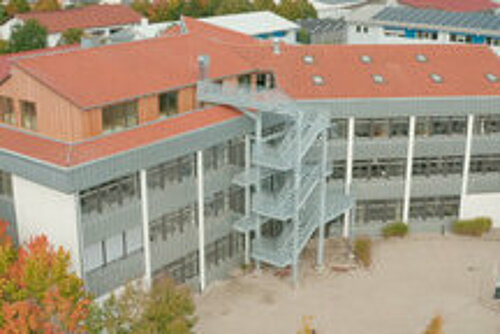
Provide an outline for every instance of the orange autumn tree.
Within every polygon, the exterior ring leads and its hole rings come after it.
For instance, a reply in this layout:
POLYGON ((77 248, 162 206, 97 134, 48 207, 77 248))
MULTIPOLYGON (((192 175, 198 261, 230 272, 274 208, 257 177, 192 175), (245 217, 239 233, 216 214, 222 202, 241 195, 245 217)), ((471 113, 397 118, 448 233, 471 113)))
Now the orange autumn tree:
POLYGON ((16 248, 7 233, 7 223, 0 221, 0 333, 87 333, 86 322, 91 306, 91 300, 85 291, 81 279, 69 270, 71 262, 69 253, 60 247, 56 249, 50 244, 45 236, 36 237, 23 247, 16 248))

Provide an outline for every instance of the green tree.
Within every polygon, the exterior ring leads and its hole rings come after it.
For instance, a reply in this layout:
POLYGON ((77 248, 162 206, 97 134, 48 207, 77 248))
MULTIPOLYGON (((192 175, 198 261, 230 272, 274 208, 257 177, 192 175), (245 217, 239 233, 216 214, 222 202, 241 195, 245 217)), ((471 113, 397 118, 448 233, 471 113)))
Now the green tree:
POLYGON ((103 330, 110 334, 133 333, 141 334, 152 333, 177 333, 179 334, 190 333, 195 322, 194 313, 195 310, 194 303, 188 288, 176 286, 173 280, 167 278, 163 278, 156 282, 150 291, 147 291, 138 285, 129 284, 124 291, 119 297, 111 296, 104 304, 97 317, 100 325, 95 327, 96 329, 103 330))
POLYGON ((282 0, 280 4, 276 7, 276 13, 290 20, 295 21, 300 19, 313 18, 317 18, 317 13, 314 7, 306 0, 282 0))
POLYGON ((17 52, 30 50, 44 48, 46 47, 47 33, 46 28, 42 26, 35 20, 30 19, 26 21, 24 25, 18 24, 13 27, 11 37, 9 43, 9 48, 10 52, 17 52))
POLYGON ((306 29, 302 28, 297 32, 297 41, 302 44, 310 44, 311 42, 311 37, 309 33, 306 29))
POLYGON ((253 3, 256 10, 262 11, 266 10, 271 11, 275 11, 276 9, 276 5, 274 1, 275 0, 255 0, 253 3))
POLYGON ((13 15, 17 13, 22 13, 30 11, 30 6, 27 0, 10 0, 7 6, 7 12, 9 15, 13 15))
POLYGON ((151 8, 151 4, 150 1, 146 0, 134 0, 131 5, 131 8, 135 10, 137 12, 146 17, 149 17, 151 8))
POLYGON ((6 40, 1 40, 0 38, 0 54, 5 54, 9 53, 9 42, 6 40))
POLYGON ((254 10, 253 4, 250 1, 246 0, 224 0, 216 10, 215 13, 217 15, 223 15, 228 14, 248 12, 254 10))
POLYGON ((34 10, 39 11, 53 11, 60 10, 61 8, 59 3, 58 0, 39 0, 35 3, 34 8, 34 10))
POLYGON ((76 44, 80 43, 83 36, 84 36, 84 32, 82 29, 76 28, 69 28, 62 33, 62 43, 65 44, 76 44))
POLYGON ((200 17, 204 16, 206 10, 206 6, 204 4, 201 0, 192 0, 190 1, 185 3, 182 11, 183 15, 185 15, 191 17, 200 17))
POLYGON ((7 21, 10 17, 5 6, 2 4, 0 4, 0 24, 2 24, 7 21))
POLYGON ((211 16, 216 15, 216 11, 220 6, 222 2, 222 0, 208 0, 205 6, 204 7, 204 11, 203 16, 211 16))
POLYGON ((61 248, 57 249, 50 245, 47 238, 43 236, 32 239, 27 245, 17 249, 13 244, 6 232, 6 223, 0 222, 0 333, 87 333, 86 320, 89 314, 89 308, 91 301, 84 289, 82 280, 68 270, 71 264, 70 254, 61 248))
POLYGON ((149 20, 152 22, 159 22, 168 21, 169 17, 169 1, 167 0, 157 0, 151 7, 149 16, 149 20))

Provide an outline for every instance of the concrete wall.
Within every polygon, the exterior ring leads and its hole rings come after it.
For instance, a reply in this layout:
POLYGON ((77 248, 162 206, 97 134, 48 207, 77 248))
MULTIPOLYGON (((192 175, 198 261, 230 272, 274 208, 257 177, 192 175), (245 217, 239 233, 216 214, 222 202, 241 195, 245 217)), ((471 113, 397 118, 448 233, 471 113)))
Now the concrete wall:
POLYGON ((484 193, 480 194, 470 194, 465 196, 463 200, 463 216, 460 218, 473 218, 483 216, 492 218, 494 227, 500 227, 500 193, 484 193))
POLYGON ((40 185, 14 175, 12 176, 14 199, 15 197, 15 212, 17 220, 17 227, 20 243, 25 243, 35 236, 43 234, 48 236, 50 243, 57 247, 61 246, 70 252, 73 264, 73 269, 81 276, 79 241, 78 215, 76 195, 72 194, 68 195, 40 185))

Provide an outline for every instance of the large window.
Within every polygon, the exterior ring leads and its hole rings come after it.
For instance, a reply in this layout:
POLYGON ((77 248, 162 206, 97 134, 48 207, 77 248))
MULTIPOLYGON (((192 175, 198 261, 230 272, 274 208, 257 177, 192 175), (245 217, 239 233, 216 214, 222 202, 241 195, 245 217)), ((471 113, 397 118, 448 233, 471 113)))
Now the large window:
POLYGON ((387 178, 385 179, 394 178, 402 178, 405 172, 406 159, 402 158, 387 158, 383 159, 359 160, 353 161, 353 179, 363 179, 367 180, 372 179, 387 178))
POLYGON ((11 198, 12 196, 12 185, 11 174, 0 170, 0 196, 5 196, 11 198))
POLYGON ((195 154, 189 154, 159 165, 148 170, 148 184, 149 188, 159 188, 163 189, 170 184, 178 184, 195 177, 195 154))
POLYGON ((458 196, 449 196, 445 197, 439 197, 417 198, 412 198, 410 201, 410 218, 420 220, 452 218, 457 217, 459 208, 460 200, 458 196))
POLYGON ((470 173, 480 174, 495 173, 500 172, 500 155, 472 155, 470 162, 470 173))
POLYGON ((0 122, 2 122, 13 125, 15 124, 15 116, 14 112, 13 101, 11 98, 0 96, 0 122))
POLYGON ((102 126, 104 132, 109 132, 121 130, 130 127, 134 126, 138 124, 138 105, 137 101, 133 101, 109 106, 103 108, 102 113, 102 126))
POLYGON ((454 116, 456 117, 436 116, 430 117, 417 117, 416 128, 416 135, 419 136, 447 135, 462 135, 466 133, 467 121, 466 117, 454 116))
POLYGON ((408 136, 409 121, 407 117, 395 117, 397 118, 381 119, 356 119, 355 126, 355 133, 356 137, 367 138, 377 138, 400 137, 408 136))
POLYGON ((159 95, 159 105, 160 115, 165 116, 169 116, 174 115, 178 113, 178 92, 176 91, 172 91, 174 92, 170 92, 164 93, 159 95))
POLYGON ((260 90, 271 89, 275 88, 275 79, 273 74, 271 73, 259 73, 258 75, 257 73, 256 84, 257 90, 260 90))
POLYGON ((21 124, 24 128, 36 131, 37 129, 37 116, 36 107, 35 103, 26 101, 20 101, 21 113, 21 124))
POLYGON ((500 133, 500 115, 479 115, 475 117, 474 128, 474 133, 480 135, 485 135, 495 133, 500 133))
POLYGON ((391 222, 396 221, 401 219, 402 207, 402 200, 396 199, 389 199, 385 200, 372 200, 358 201, 356 208, 356 214, 357 222, 361 223, 378 222, 391 222))
POLYGON ((134 173, 134 175, 121 178, 103 184, 81 192, 80 197, 82 215, 99 214, 105 211, 120 207, 126 203, 139 197, 139 189, 137 177, 134 173))
POLYGON ((438 175, 442 176, 451 175, 461 174, 463 170, 463 156, 439 156, 437 157, 420 157, 414 158, 413 163, 413 175, 418 176, 429 176, 438 175))
POLYGON ((331 119, 331 125, 328 129, 328 138, 329 140, 334 139, 343 139, 347 138, 347 120, 345 119, 331 119))
POLYGON ((238 77, 238 88, 241 89, 246 90, 250 90, 251 86, 251 75, 247 74, 248 75, 242 75, 238 77))

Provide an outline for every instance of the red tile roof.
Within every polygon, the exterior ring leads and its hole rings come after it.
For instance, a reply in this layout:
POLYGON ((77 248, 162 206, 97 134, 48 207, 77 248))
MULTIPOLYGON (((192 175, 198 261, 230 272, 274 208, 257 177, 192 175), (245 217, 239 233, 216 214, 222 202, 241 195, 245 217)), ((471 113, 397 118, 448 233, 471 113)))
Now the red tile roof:
POLYGON ((500 7, 500 3, 495 3, 494 0, 399 0, 399 3, 418 8, 429 9, 435 9, 453 12, 475 12, 493 10, 500 7))
POLYGON ((146 146, 170 138, 202 128, 215 125, 235 118, 242 117, 241 113, 228 107, 218 106, 207 109, 185 114, 177 117, 147 124, 138 127, 73 144, 66 143, 26 132, 7 126, 0 126, 0 150, 5 150, 47 163, 63 167, 70 167, 75 166, 133 149, 146 146))
POLYGON ((491 73, 500 78, 500 58, 485 46, 451 45, 321 45, 303 46, 281 45, 281 54, 273 55, 271 46, 239 49, 240 53, 251 62, 265 68, 273 69, 276 75, 278 84, 287 94, 297 99, 374 98, 460 96, 493 95, 500 96, 500 84, 488 82, 484 74, 491 73), (437 85, 429 77, 433 72, 443 77, 444 81, 437 85), (302 58, 306 55, 314 56, 314 64, 307 65, 302 58), (313 76, 321 76, 324 80, 324 85, 314 85, 313 76), (374 83, 372 75, 381 75, 385 82, 381 84, 374 83), (420 53, 427 57, 427 62, 417 62, 416 57, 420 53), (371 63, 365 64, 359 59, 364 55, 371 57, 371 63))
POLYGON ((81 108, 89 108, 166 90, 175 87, 194 84, 198 78, 197 56, 206 54, 211 56, 210 73, 211 77, 220 77, 253 70, 251 65, 225 45, 193 34, 187 34, 112 45, 80 50, 78 51, 18 60, 15 65, 35 77, 81 108))
POLYGON ((0 83, 4 81, 10 74, 11 63, 17 59, 21 57, 27 57, 44 54, 52 54, 56 52, 74 50, 78 49, 80 45, 62 45, 64 46, 59 46, 51 48, 39 49, 21 52, 17 53, 5 54, 0 56, 0 83))
POLYGON ((102 27, 129 24, 140 23, 142 16, 128 6, 124 5, 92 5, 79 8, 47 12, 32 12, 16 14, 16 17, 24 21, 30 19, 34 19, 47 28, 49 33, 62 32, 70 28, 77 28, 84 29, 96 27, 102 27))

